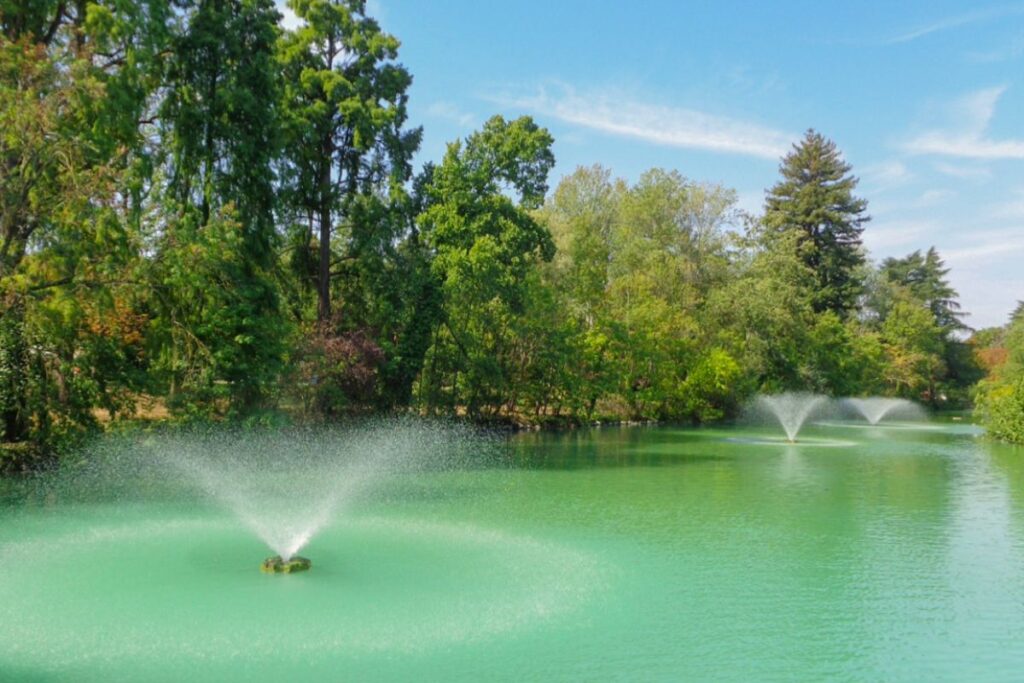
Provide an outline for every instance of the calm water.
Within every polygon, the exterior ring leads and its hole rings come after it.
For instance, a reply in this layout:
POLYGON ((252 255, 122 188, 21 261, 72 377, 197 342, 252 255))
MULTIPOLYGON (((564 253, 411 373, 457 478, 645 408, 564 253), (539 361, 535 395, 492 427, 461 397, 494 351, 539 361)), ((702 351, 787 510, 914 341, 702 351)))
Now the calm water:
POLYGON ((813 428, 807 445, 759 444, 753 431, 640 428, 552 436, 520 435, 511 440, 517 468, 440 473, 395 480, 323 532, 303 551, 315 564, 305 576, 263 576, 256 570, 267 550, 215 505, 163 492, 124 500, 38 495, 0 509, 0 681, 502 679, 529 680, 1020 680, 1024 669, 1024 450, 987 444, 972 427, 948 424, 925 430, 841 426, 813 428))

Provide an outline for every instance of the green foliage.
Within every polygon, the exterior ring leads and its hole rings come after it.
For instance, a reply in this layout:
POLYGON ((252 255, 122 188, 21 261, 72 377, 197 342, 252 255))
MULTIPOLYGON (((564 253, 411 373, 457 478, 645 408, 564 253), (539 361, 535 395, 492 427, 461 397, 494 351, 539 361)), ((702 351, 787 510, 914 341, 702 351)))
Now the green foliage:
POLYGON ((949 269, 945 267, 935 247, 930 247, 923 257, 920 251, 916 251, 901 259, 889 258, 882 262, 880 269, 881 275, 889 282, 904 288, 915 299, 925 304, 931 312, 937 325, 945 331, 952 332, 967 329, 960 319, 964 315, 957 300, 958 294, 950 285, 946 279, 949 269))
POLYGON ((872 327, 881 332, 889 326, 891 371, 889 375, 889 385, 896 393, 926 400, 934 405, 964 405, 968 399, 968 391, 984 374, 970 350, 958 335, 969 328, 960 320, 964 315, 957 300, 958 295, 946 278, 949 271, 933 246, 924 255, 918 250, 903 258, 887 258, 869 283, 867 299, 868 320, 872 327), (911 331, 907 325, 899 322, 889 323, 891 317, 906 321, 909 315, 906 307, 910 303, 926 309, 932 320, 926 324, 925 316, 917 310, 913 315, 924 327, 911 331))
POLYGON ((1020 310, 1009 327, 978 333, 969 345, 947 269, 934 248, 872 266, 861 251, 866 202, 853 194, 858 182, 832 142, 811 130, 784 159, 761 218, 739 213, 735 191, 655 168, 626 183, 599 166, 577 169, 548 194, 553 138, 531 118, 494 117, 416 175, 411 167, 422 133, 406 124, 411 75, 398 61, 399 42, 368 15, 364 0, 289 0, 299 25, 282 30, 275 0, 115 0, 0 2, 0 441, 8 451, 35 451, 133 414, 152 398, 183 419, 234 418, 248 424, 269 424, 287 414, 314 419, 346 413, 404 409, 546 424, 602 419, 720 420, 732 416, 751 392, 804 389, 842 395, 885 393, 946 405, 965 401, 982 365, 991 371, 977 396, 995 435, 1019 439, 1024 332, 1020 310))
POLYGON ((683 412, 699 422, 711 422, 733 414, 743 393, 742 389, 738 391, 737 384, 742 380, 742 369, 738 362, 722 349, 712 348, 702 357, 696 363, 685 379, 680 389, 681 408, 683 412))
POLYGON ((526 116, 510 122, 497 115, 462 143, 450 144, 443 163, 434 170, 427 189, 428 204, 420 218, 424 239, 433 252, 432 271, 443 297, 443 310, 421 382, 420 396, 432 409, 443 403, 465 406, 471 415, 497 415, 510 398, 510 357, 514 344, 512 323, 527 307, 525 279, 539 261, 550 261, 555 251, 549 232, 528 212, 539 204, 546 191, 545 178, 554 162, 551 135, 526 116))
POLYGON ((284 147, 279 169, 281 174, 279 214, 289 226, 289 265, 299 285, 289 287, 292 306, 297 318, 316 333, 305 337, 296 372, 309 373, 312 359, 334 357, 341 348, 363 349, 350 362, 351 372, 318 372, 316 409, 328 413, 359 407, 391 408, 407 404, 438 315, 439 295, 425 248, 419 240, 415 219, 422 188, 410 194, 411 158, 419 147, 421 129, 405 130, 407 94, 412 78, 397 61, 399 41, 383 31, 358 0, 295 0, 289 5, 304 23, 280 37, 277 62, 282 75, 281 128, 284 147), (315 308, 308 297, 315 291, 315 308))
POLYGON ((275 48, 277 13, 272 0, 197 0, 188 6, 187 23, 175 39, 167 79, 171 90, 163 105, 167 154, 166 191, 156 213, 158 258, 148 265, 155 292, 157 366, 170 394, 170 406, 187 414, 245 413, 264 406, 283 364, 284 344, 288 329, 280 309, 280 297, 272 273, 276 243, 272 163, 277 141, 275 48))
POLYGON ((124 291, 137 244, 132 222, 135 206, 133 154, 141 149, 137 120, 145 102, 145 70, 153 68, 153 46, 166 14, 157 2, 145 12, 122 3, 30 3, 0 8, 4 36, 0 40, 0 324, 3 339, 0 396, 3 414, 3 441, 16 442, 31 438, 41 450, 51 450, 61 442, 97 426, 94 408, 104 408, 112 415, 122 411, 145 377, 140 329, 144 324, 124 291))
POLYGON ((277 55, 283 77, 282 103, 285 152, 281 168, 285 216, 305 229, 307 246, 317 241, 318 260, 315 279, 318 293, 318 320, 322 323, 331 318, 332 280, 346 274, 345 281, 364 286, 348 288, 346 302, 353 296, 365 301, 382 295, 379 282, 370 286, 358 276, 394 261, 387 252, 404 226, 400 216, 391 215, 403 209, 404 185, 411 175, 410 160, 419 146, 420 130, 405 131, 407 92, 412 80, 405 68, 395 62, 400 41, 381 30, 376 20, 366 14, 363 0, 293 0, 288 4, 304 23, 281 38, 277 55), (335 248, 331 239, 339 232, 344 241, 340 249, 335 248), (348 272, 337 272, 338 263, 346 266, 348 272))
POLYGON ((1011 381, 997 384, 987 388, 983 393, 980 405, 989 433, 996 438, 1015 443, 1024 444, 1024 374, 1011 381))
POLYGON ((155 363, 154 369, 166 384, 171 408, 193 417, 230 412, 243 414, 262 406, 280 371, 288 327, 276 314, 277 293, 270 276, 256 269, 251 259, 244 229, 228 208, 200 228, 183 221, 164 243, 151 273, 155 282, 159 317, 154 321, 159 332, 153 335, 155 363))
POLYGON ((1020 315, 1019 307, 1014 312, 1002 335, 1006 352, 1003 362, 992 368, 989 376, 978 386, 978 405, 990 434, 997 438, 1016 443, 1024 444, 1024 316, 1020 315))
POLYGON ((883 324, 880 332, 888 359, 886 380, 897 395, 912 398, 935 393, 935 384, 944 368, 942 356, 942 334, 929 309, 911 298, 907 297, 896 301, 883 324))
POLYGON ((765 210, 765 224, 771 233, 780 234, 792 231, 799 235, 795 246, 800 257, 813 274, 813 306, 817 312, 829 310, 845 318, 855 307, 862 286, 857 271, 864 261, 861 245, 862 226, 869 218, 864 214, 868 202, 852 195, 858 181, 850 174, 851 166, 843 160, 833 141, 810 129, 802 140, 783 160, 780 171, 783 177, 768 193, 765 210))

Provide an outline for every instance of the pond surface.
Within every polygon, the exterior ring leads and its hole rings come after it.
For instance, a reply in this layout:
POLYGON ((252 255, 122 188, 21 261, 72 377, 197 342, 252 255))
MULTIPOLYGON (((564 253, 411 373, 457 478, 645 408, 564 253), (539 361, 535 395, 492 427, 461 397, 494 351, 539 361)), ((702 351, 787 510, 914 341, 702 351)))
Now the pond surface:
POLYGON ((990 444, 969 424, 872 428, 847 423, 811 427, 796 446, 778 442, 770 430, 653 428, 603 429, 560 435, 516 435, 508 441, 515 467, 437 472, 396 479, 340 516, 301 551, 315 563, 310 573, 289 576, 263 576, 257 569, 268 550, 220 507, 186 495, 111 496, 7 495, 0 516, 0 680, 48 681, 471 680, 1020 680, 1024 660, 1024 450, 990 444))

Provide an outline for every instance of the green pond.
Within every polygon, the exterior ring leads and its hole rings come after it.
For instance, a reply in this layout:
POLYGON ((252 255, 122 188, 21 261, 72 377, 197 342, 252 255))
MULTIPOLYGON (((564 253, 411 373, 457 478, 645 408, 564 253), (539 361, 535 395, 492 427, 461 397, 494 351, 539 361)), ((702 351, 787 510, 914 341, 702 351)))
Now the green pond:
POLYGON ((771 430, 644 427, 510 436, 503 446, 511 463, 394 475, 335 516, 300 551, 314 562, 311 572, 274 576, 258 571, 270 549, 222 506, 199 496, 173 493, 173 482, 128 494, 9 489, 0 510, 0 681, 496 680, 716 680, 1013 681, 1024 672, 1024 450, 993 444, 967 423, 869 427, 853 424, 809 427, 794 446, 777 440, 771 430))

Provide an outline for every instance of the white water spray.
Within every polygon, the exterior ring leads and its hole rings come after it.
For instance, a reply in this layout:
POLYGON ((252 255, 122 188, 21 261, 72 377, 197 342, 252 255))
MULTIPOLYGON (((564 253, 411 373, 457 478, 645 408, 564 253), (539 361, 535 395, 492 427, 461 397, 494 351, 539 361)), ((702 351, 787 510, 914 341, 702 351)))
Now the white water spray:
POLYGON ((808 419, 821 413, 829 404, 829 399, 825 396, 800 392, 789 392, 776 395, 760 395, 755 398, 754 406, 758 411, 772 416, 783 429, 789 442, 795 442, 803 426, 808 419))
POLYGON ((877 425, 888 416, 897 416, 907 419, 919 420, 925 418, 924 411, 917 404, 905 399, 878 397, 867 397, 865 398, 851 398, 845 399, 845 403, 852 407, 868 422, 872 425, 877 425))
POLYGON ((483 444, 467 430, 448 425, 397 420, 381 425, 341 431, 306 431, 262 434, 213 432, 196 436, 171 437, 152 446, 157 459, 168 466, 168 472, 182 476, 234 514, 239 521, 285 561, 295 556, 320 530, 335 520, 353 501, 387 477, 431 467, 448 467, 459 453, 466 455, 466 447, 483 444))

